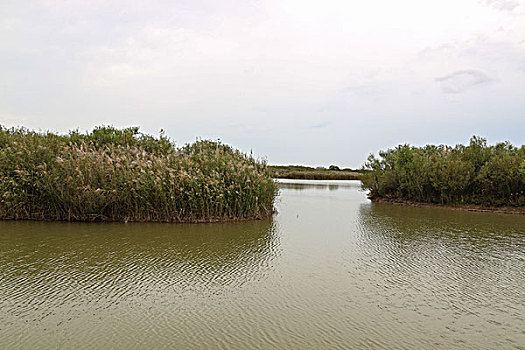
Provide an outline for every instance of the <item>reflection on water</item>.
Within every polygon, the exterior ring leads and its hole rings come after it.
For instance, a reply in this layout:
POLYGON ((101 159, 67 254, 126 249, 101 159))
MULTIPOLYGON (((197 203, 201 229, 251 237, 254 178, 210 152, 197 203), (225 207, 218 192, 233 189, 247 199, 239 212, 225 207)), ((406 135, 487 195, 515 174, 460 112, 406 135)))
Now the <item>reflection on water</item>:
POLYGON ((339 189, 340 185, 336 184, 314 184, 292 183, 281 183, 280 182, 279 187, 283 189, 289 189, 301 191, 306 190, 328 190, 333 191, 339 189))
POLYGON ((165 224, 82 224, 19 222, 0 222, 0 349, 112 348, 253 349, 524 349, 525 342, 525 216, 501 215, 369 203, 358 181, 337 181, 279 180, 278 213, 271 220, 218 224, 189 225, 165 224))
POLYGON ((523 252, 524 245, 525 222, 523 216, 517 215, 482 213, 459 211, 440 208, 419 208, 379 203, 375 203, 371 205, 361 205, 359 215, 363 233, 371 237, 381 232, 380 236, 401 239, 437 242, 441 244, 446 242, 452 247, 456 247, 461 250, 465 249, 465 243, 470 248, 485 247, 523 252))
MULTIPOLYGON (((90 344, 93 331, 106 332, 116 331, 114 322, 123 318, 145 331, 166 321, 169 314, 161 307, 171 306, 170 312, 188 313, 199 296, 217 296, 263 278, 270 266, 270 262, 278 253, 273 223, 269 220, 238 223, 186 225, 156 224, 87 224, 8 222, 0 222, 0 274, 2 281, 0 292, 0 308, 2 312, 0 323, 1 343, 11 348, 17 344, 39 348, 43 346, 56 347, 68 343, 69 336, 85 340, 84 346, 90 344), (146 320, 141 312, 157 310, 159 319, 146 320), (88 329, 93 321, 98 327, 88 329)), ((111 338, 100 339, 100 346, 112 346, 111 338)), ((126 337, 134 336, 126 331, 126 337)))
POLYGON ((466 348, 518 348, 525 345, 525 293, 523 287, 525 283, 525 222, 522 216, 476 213, 430 208, 417 208, 384 204, 366 204, 359 208, 359 230, 361 238, 358 242, 363 269, 372 281, 382 287, 374 290, 373 298, 384 304, 383 313, 398 314, 401 309, 419 324, 412 329, 402 329, 408 338, 417 331, 429 332, 423 325, 427 322, 432 325, 430 332, 443 337, 445 333, 452 343, 462 344, 466 348))
POLYGON ((360 188, 360 182, 356 181, 340 180, 299 180, 281 179, 277 179, 280 188, 282 189, 302 191, 307 190, 323 190, 334 191, 340 189, 360 188))

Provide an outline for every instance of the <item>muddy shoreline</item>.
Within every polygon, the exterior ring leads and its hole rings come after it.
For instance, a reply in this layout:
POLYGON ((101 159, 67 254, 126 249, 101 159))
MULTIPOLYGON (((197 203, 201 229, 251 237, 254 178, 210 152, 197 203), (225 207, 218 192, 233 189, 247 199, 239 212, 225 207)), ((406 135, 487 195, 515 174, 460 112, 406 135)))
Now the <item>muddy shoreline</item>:
POLYGON ((414 207, 429 208, 438 208, 442 209, 455 210, 475 212, 494 213, 501 214, 512 214, 525 215, 525 207, 486 207, 478 205, 445 205, 430 203, 425 203, 399 199, 372 198, 368 198, 374 203, 386 203, 394 205, 410 206, 414 207))

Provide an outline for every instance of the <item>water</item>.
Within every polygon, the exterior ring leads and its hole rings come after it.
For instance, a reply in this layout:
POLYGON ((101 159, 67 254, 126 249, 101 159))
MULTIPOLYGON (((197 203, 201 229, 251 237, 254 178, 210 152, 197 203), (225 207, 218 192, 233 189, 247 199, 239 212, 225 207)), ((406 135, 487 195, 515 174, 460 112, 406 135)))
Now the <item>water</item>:
POLYGON ((372 204, 354 181, 283 181, 274 219, 251 222, 187 225, 155 224, 91 224, 0 222, 0 349, 98 349, 102 348, 259 349, 525 349, 525 216, 504 215, 372 204))

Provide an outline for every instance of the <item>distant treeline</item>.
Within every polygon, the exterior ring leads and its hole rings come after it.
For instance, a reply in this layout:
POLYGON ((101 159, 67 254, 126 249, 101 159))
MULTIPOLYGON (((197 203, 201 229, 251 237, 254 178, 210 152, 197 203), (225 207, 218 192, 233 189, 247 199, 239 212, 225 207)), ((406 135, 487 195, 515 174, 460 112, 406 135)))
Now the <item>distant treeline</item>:
POLYGON ((341 169, 337 166, 333 165, 327 168, 317 168, 295 165, 289 165, 287 166, 268 166, 274 178, 299 179, 322 180, 356 180, 360 179, 361 173, 355 170, 349 169, 350 168, 341 169))
POLYGON ((84 134, 74 130, 67 135, 34 132, 24 129, 8 129, 0 127, 0 219, 25 219, 81 221, 152 221, 175 222, 215 221, 266 217, 273 212, 273 204, 277 189, 266 164, 221 143, 210 141, 199 141, 179 148, 164 135, 157 138, 140 133, 138 128, 117 129, 112 127, 97 127, 90 133, 84 134))
POLYGON ((461 204, 472 204, 486 206, 525 206, 525 146, 517 147, 507 142, 489 146, 484 138, 473 136, 468 145, 457 145, 453 147, 442 145, 428 145, 424 147, 413 147, 405 144, 389 150, 379 152, 379 157, 371 155, 364 167, 366 171, 362 178, 363 188, 368 189, 371 198, 394 199, 431 203, 456 205, 461 204))

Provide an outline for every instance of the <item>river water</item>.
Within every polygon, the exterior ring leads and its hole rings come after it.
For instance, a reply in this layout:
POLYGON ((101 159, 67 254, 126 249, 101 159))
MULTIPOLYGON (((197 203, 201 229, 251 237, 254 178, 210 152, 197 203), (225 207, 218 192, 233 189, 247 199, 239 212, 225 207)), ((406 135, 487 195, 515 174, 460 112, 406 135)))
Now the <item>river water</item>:
POLYGON ((133 349, 454 349, 525 349, 525 216, 467 212, 370 203, 357 181, 320 181, 282 180, 276 215, 269 220, 216 224, 105 224, 0 222, 0 349, 133 349))

